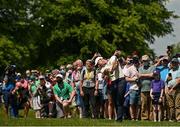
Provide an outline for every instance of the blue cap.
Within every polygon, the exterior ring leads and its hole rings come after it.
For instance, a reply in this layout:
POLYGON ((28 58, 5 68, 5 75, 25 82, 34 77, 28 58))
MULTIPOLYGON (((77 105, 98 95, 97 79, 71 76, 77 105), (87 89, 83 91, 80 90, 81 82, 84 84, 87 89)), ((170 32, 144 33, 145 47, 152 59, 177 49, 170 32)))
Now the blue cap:
POLYGON ((160 71, 159 70, 155 70, 154 69, 153 74, 157 74, 160 75, 160 71))

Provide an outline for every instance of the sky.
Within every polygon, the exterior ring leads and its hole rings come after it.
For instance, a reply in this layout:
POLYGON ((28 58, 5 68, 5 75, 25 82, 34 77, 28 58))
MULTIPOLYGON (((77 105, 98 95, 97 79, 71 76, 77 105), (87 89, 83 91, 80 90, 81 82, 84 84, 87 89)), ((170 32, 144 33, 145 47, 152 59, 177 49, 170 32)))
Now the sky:
MULTIPOLYGON (((161 38, 156 38, 155 43, 151 45, 150 44, 150 48, 154 49, 155 52, 157 56, 165 54, 166 50, 166 47, 169 45, 174 44, 180 42, 180 18, 178 19, 173 19, 171 22, 173 23, 173 27, 174 31, 172 33, 165 36, 161 38)), ((169 0, 168 4, 167 2, 166 4, 166 8, 167 6, 168 10, 176 12, 174 13, 180 16, 180 0, 169 0)))

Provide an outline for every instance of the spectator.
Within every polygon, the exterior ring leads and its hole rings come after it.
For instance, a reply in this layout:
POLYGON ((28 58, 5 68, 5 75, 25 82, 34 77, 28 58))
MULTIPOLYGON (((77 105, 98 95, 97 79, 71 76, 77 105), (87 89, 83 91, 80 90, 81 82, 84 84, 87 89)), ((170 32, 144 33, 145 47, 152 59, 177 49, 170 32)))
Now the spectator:
POLYGON ((123 108, 124 98, 126 87, 126 83, 124 75, 120 64, 119 65, 118 57, 120 56, 121 52, 118 50, 116 50, 112 57, 111 57, 106 65, 107 70, 109 71, 110 75, 111 84, 108 89, 109 89, 110 95, 110 99, 112 98, 114 106, 115 106, 115 108, 117 116, 116 121, 120 121, 120 123, 123 119, 123 108))
POLYGON ((74 92, 72 86, 67 83, 63 81, 63 75, 59 74, 56 77, 57 83, 53 88, 54 93, 56 101, 56 102, 57 118, 68 117, 68 113, 70 113, 69 105, 70 105, 75 94, 75 90, 74 92))
POLYGON ((16 81, 16 86, 14 90, 11 92, 15 94, 16 93, 17 98, 18 102, 17 100, 18 104, 17 102, 18 109, 24 109, 24 117, 26 118, 28 114, 30 106, 29 97, 30 99, 29 90, 29 84, 27 80, 25 80, 22 76, 17 83, 16 81))
POLYGON ((17 105, 16 101, 17 103, 17 98, 16 94, 11 91, 13 91, 15 87, 16 67, 15 65, 12 65, 8 66, 5 70, 4 84, 4 86, 2 90, 3 92, 3 97, 5 109, 6 116, 8 116, 9 110, 9 106, 10 108, 10 116, 13 117, 18 117, 18 110, 17 105))
POLYGON ((97 101, 96 105, 98 114, 98 118, 104 118, 104 114, 106 115, 108 114, 104 111, 107 110, 107 82, 106 82, 104 73, 102 72, 102 68, 104 67, 107 62, 104 58, 103 60, 103 57, 97 57, 95 60, 95 66, 97 66, 96 73, 96 83, 98 86, 98 95, 96 97, 96 101, 97 101))
POLYGON ((124 68, 123 71, 125 76, 126 82, 127 80, 128 85, 130 85, 129 92, 128 92, 130 96, 130 111, 131 119, 134 120, 138 120, 138 118, 140 110, 139 108, 140 104, 140 90, 138 84, 139 86, 138 81, 138 73, 137 69, 134 65, 132 57, 128 56, 130 57, 127 57, 126 61, 127 63, 124 68))
POLYGON ((39 77, 40 82, 37 88, 37 92, 39 93, 36 93, 40 96, 41 104, 41 113, 40 111, 42 119, 44 117, 51 117, 52 115, 52 111, 51 113, 52 109, 53 106, 51 105, 54 103, 51 103, 52 99, 52 93, 51 84, 45 80, 45 76, 41 75, 39 77))
POLYGON ((60 68, 60 74, 63 75, 64 78, 66 74, 66 70, 64 65, 61 65, 60 68))
POLYGON ((35 118, 41 118, 40 113, 41 107, 42 107, 41 103, 40 96, 37 91, 38 85, 40 84, 36 84, 35 79, 36 81, 36 77, 32 75, 30 78, 30 92, 32 104, 32 107, 35 112, 35 118))
POLYGON ((95 104, 96 104, 95 100, 95 96, 97 96, 98 90, 97 84, 95 84, 95 70, 93 69, 93 65, 92 60, 87 60, 86 63, 86 67, 82 70, 81 74, 81 78, 80 91, 83 101, 84 104, 83 117, 87 117, 91 115, 87 113, 90 112, 90 105, 92 109, 91 111, 92 111, 91 117, 93 118, 97 118, 97 114, 95 104))
POLYGON ((82 98, 80 94, 80 86, 81 72, 83 68, 83 62, 80 60, 76 60, 74 64, 75 68, 75 69, 72 74, 72 79, 73 83, 72 81, 72 86, 76 91, 75 101, 79 111, 79 117, 82 118, 83 116, 83 110, 84 106, 82 98))
POLYGON ((26 80, 30 80, 31 73, 30 70, 26 70, 26 80))
POLYGON ((161 119, 161 106, 163 97, 164 89, 165 84, 163 80, 160 79, 160 72, 159 70, 155 70, 153 73, 154 80, 152 80, 151 85, 150 95, 152 99, 153 109, 154 122, 158 121, 157 120, 157 116, 158 116, 158 120, 160 123, 161 119))
POLYGON ((72 78, 73 66, 70 64, 69 64, 66 66, 67 70, 65 78, 65 80, 68 84, 72 85, 72 78))
POLYGON ((18 112, 17 105, 16 101, 17 103, 17 98, 15 94, 13 93, 12 92, 15 87, 15 84, 7 79, 6 77, 4 80, 4 86, 2 90, 3 92, 3 99, 4 103, 5 111, 6 116, 8 116, 9 112, 9 106, 10 108, 10 116, 13 117, 18 117, 18 112))
POLYGON ((142 58, 142 65, 139 69, 139 74, 141 86, 141 120, 151 120, 152 116, 151 112, 152 112, 151 100, 150 93, 150 86, 153 76, 153 71, 155 70, 155 66, 151 65, 150 64, 150 59, 148 55, 143 55, 142 58))
MULTIPOLYGON (((169 71, 168 62, 169 64, 168 58, 166 56, 162 56, 158 61, 158 63, 156 69, 160 71, 161 81, 162 79, 165 83, 166 82, 166 79, 168 75, 169 71)), ((168 103, 166 97, 167 96, 163 96, 162 102, 163 100, 162 105, 162 119, 168 120, 169 118, 169 110, 167 104, 168 106, 168 103)), ((165 93, 166 95, 168 91, 167 89, 167 85, 165 84, 165 93)))
POLYGON ((177 79, 180 78, 180 74, 179 61, 177 58, 173 58, 171 61, 171 68, 168 75, 167 79, 168 87, 169 91, 168 94, 166 94, 168 102, 168 105, 170 109, 170 119, 168 120, 173 121, 173 116, 175 111, 175 117, 177 121, 180 121, 180 101, 179 103, 180 97, 180 91, 179 84, 177 79))

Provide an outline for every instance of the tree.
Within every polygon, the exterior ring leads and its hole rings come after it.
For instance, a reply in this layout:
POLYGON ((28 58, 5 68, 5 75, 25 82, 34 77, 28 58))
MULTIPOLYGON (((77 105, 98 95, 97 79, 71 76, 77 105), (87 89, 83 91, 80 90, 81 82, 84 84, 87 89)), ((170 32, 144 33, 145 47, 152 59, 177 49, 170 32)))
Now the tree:
POLYGON ((33 13, 29 10, 33 7, 33 0, 1 0, 0 3, 0 45, 1 51, 2 53, 0 55, 1 59, 1 63, 0 67, 4 68, 3 67, 12 63, 14 63, 18 65, 18 67, 22 68, 26 67, 34 66, 34 61, 36 61, 38 57, 37 56, 37 47, 39 47, 36 42, 38 42, 40 33, 39 30, 38 25, 32 17, 33 13))
POLYGON ((100 52, 103 56, 108 57, 113 53, 115 49, 121 49, 126 54, 130 54, 135 50, 140 51, 140 54, 148 53, 152 53, 148 46, 148 43, 154 43, 154 36, 163 36, 173 31, 172 25, 169 19, 175 17, 174 13, 166 9, 164 4, 168 0, 10 0, 1 0, 0 21, 0 30, 0 36, 4 36, 13 43, 23 47, 27 50, 29 54, 26 61, 24 61, 22 65, 26 65, 27 60, 29 62, 26 66, 54 66, 60 64, 64 64, 72 61, 78 57, 84 59, 90 58, 94 52, 100 52))
POLYGON ((172 54, 175 55, 178 53, 180 53, 180 42, 176 43, 178 44, 174 44, 172 45, 173 49, 172 54))
POLYGON ((139 1, 117 0, 63 0, 58 0, 55 2, 50 0, 42 1, 40 13, 43 20, 43 24, 46 29, 49 33, 47 37, 48 48, 53 49, 51 54, 52 54, 58 59, 62 55, 66 57, 74 55, 75 57, 80 54, 81 58, 87 58, 93 55, 91 54, 97 51, 101 53, 107 57, 117 48, 122 50, 128 54, 135 50, 139 50, 141 54, 152 52, 149 48, 147 43, 154 43, 154 36, 163 36, 173 31, 171 23, 168 19, 175 16, 174 14, 166 9, 164 5, 165 0, 153 1, 154 0, 145 1, 137 0, 139 1))

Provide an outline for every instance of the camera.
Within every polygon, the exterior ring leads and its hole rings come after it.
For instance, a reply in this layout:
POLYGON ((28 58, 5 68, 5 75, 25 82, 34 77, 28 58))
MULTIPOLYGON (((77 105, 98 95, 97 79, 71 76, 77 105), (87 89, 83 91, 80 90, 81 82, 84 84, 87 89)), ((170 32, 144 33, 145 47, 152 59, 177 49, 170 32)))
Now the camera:
POLYGON ((130 60, 129 63, 133 64, 133 60, 130 60))
POLYGON ((9 80, 7 81, 14 82, 15 81, 16 73, 15 75, 16 69, 16 65, 10 65, 6 67, 5 70, 5 77, 9 80))
POLYGON ((124 60, 122 57, 118 59, 120 64, 121 64, 125 61, 124 60))
POLYGON ((11 66, 7 66, 5 70, 5 74, 9 76, 13 75, 14 74, 15 74, 16 69, 16 65, 9 65, 11 66))
POLYGON ((167 74, 169 75, 167 76, 172 77, 172 74, 170 73, 167 74))
POLYGON ((167 48, 169 51, 172 50, 172 46, 167 46, 167 48))
POLYGON ((137 57, 133 57, 133 64, 138 64, 139 62, 139 58, 137 57))

